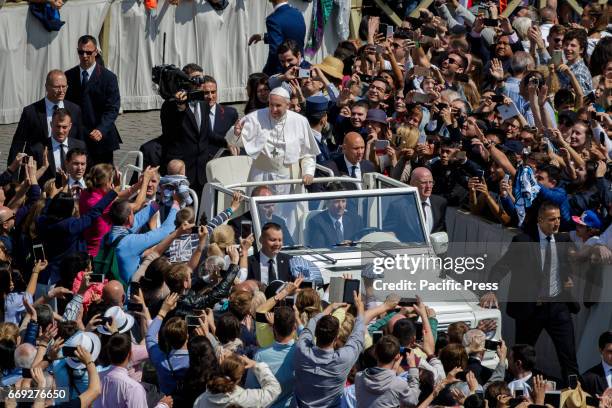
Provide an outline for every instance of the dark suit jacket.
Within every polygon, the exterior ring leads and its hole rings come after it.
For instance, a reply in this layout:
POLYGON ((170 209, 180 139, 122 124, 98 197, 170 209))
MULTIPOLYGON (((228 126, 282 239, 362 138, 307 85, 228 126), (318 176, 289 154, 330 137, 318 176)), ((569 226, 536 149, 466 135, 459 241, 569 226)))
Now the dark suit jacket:
POLYGON ((493 372, 493 370, 482 365, 480 360, 476 359, 478 358, 469 357, 467 366, 465 371, 472 371, 474 374, 479 384, 483 385, 488 382, 493 372))
POLYGON ((269 52, 267 61, 265 66, 262 71, 270 76, 282 72, 282 70, 277 53, 278 48, 282 42, 288 39, 295 40, 299 46, 303 56, 304 54, 303 50, 306 31, 306 27, 302 13, 297 9, 289 5, 285 5, 279 8, 266 18, 266 27, 267 31, 264 37, 264 42, 269 45, 269 52))
MULTIPOLYGON (((336 155, 330 160, 323 162, 322 165, 332 170, 335 176, 339 177, 343 176, 350 177, 350 172, 347 168, 343 154, 336 155)), ((373 163, 367 160, 362 160, 360 163, 360 169, 362 174, 376 172, 376 169, 373 163)), ((310 185, 309 192, 318 192, 325 191, 325 185, 320 183, 310 185)), ((355 190, 356 188, 355 184, 351 183, 342 183, 343 188, 347 190, 355 190)), ((324 177, 327 175, 317 170, 315 174, 318 177, 324 177)))
POLYGON ((599 363, 588 370, 582 374, 582 379, 583 389, 591 395, 591 396, 600 395, 607 389, 607 381, 605 377, 604 369, 602 363, 599 363))
POLYGON ((85 87, 81 87, 81 77, 79 65, 65 72, 69 87, 66 95, 66 99, 80 106, 82 112, 84 133, 83 137, 90 152, 108 153, 119 149, 121 139, 115 124, 120 108, 120 94, 116 75, 99 64, 97 64, 85 87), (102 139, 98 142, 92 140, 88 135, 94 129, 98 129, 102 134, 102 139))
MULTIPOLYGON (((47 147, 47 153, 49 164, 48 168, 39 180, 40 185, 44 185, 45 182, 50 179, 55 178, 56 172, 55 160, 53 154, 51 139, 50 137, 43 143, 38 143, 32 147, 32 155, 40 168, 43 162, 44 148, 47 147)), ((68 150, 75 148, 86 149, 86 144, 81 140, 69 138, 68 139, 68 150)))
MULTIPOLYGON (((283 281, 288 282, 294 280, 291 273, 289 263, 292 256, 282 253, 277 254, 277 279, 283 281)), ((260 256, 259 252, 255 254, 248 257, 248 272, 247 279, 253 279, 261 282, 260 256)))
MULTIPOLYGON (((535 312, 536 302, 539 296, 540 289, 544 283, 545 275, 542 269, 542 256, 539 243, 539 237, 521 233, 514 237, 507 251, 493 267, 489 276, 488 282, 500 282, 508 273, 512 271, 508 298, 522 301, 508 302, 507 307, 507 312, 510 317, 522 319, 527 318, 535 312), (531 298, 534 302, 528 302, 531 298)), ((567 234, 554 234, 557 257, 557 262, 561 285, 568 279, 570 269, 568 262, 567 251, 571 242, 567 234)), ((563 291, 559 298, 559 302, 573 303, 568 292, 563 291)))
MULTIPOLYGON (((328 211, 324 211, 311 217, 306 228, 307 244, 319 247, 330 247, 339 243, 336 236, 336 231, 328 211)), ((342 218, 344 240, 354 240, 357 233, 363 229, 363 222, 359 215, 350 212, 346 212, 342 218)))
MULTIPOLYGON (((235 235, 237 244, 239 243, 239 239, 241 235, 241 227, 242 221, 252 221, 251 211, 247 211, 240 216, 230 219, 228 223, 234 230, 235 235)), ((287 227, 284 219, 280 217, 273 214, 271 223, 273 222, 281 226, 282 231, 283 235, 283 246, 290 246, 294 245, 293 239, 287 227)))
MULTIPOLYGON (((385 231, 394 232, 397 238, 403 242, 411 242, 423 240, 422 232, 414 221, 413 216, 415 208, 409 208, 409 204, 406 200, 399 199, 391 202, 383 223, 385 231)), ((445 199, 439 196, 431 195, 430 200, 431 208, 434 219, 433 226, 431 233, 446 231, 446 225, 445 220, 447 203, 445 199)), ((419 197, 417 195, 417 204, 420 205, 419 197)))
POLYGON ((214 124, 212 124, 211 144, 210 148, 212 155, 216 154, 219 149, 228 147, 225 137, 226 134, 239 118, 238 113, 233 107, 216 104, 215 109, 214 124))
POLYGON ((210 143, 212 131, 210 126, 209 107, 204 101, 198 101, 201 114, 201 125, 198 131, 195 117, 189 105, 184 111, 178 111, 176 104, 170 101, 165 101, 162 106, 160 114, 162 127, 162 167, 166 165, 171 159, 180 159, 184 161, 186 166, 186 175, 191 183, 203 186, 206 182, 206 165, 210 157, 216 152, 216 148, 210 143))
MULTIPOLYGON (((12 141, 8 157, 7 166, 10 165, 18 153, 24 151, 25 144, 25 151, 28 155, 32 155, 31 147, 38 143, 44 143, 49 137, 46 113, 45 99, 44 98, 24 108, 12 141)), ((81 110, 79 106, 65 99, 64 104, 64 108, 68 110, 72 116, 72 127, 68 138, 75 139, 82 139, 82 127, 81 110)))

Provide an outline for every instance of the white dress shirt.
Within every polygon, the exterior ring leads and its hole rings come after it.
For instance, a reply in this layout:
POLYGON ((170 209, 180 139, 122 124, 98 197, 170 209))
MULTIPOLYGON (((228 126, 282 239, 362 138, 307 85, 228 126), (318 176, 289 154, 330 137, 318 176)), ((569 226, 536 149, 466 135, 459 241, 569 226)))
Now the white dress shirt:
POLYGON ((424 212, 426 225, 426 229, 428 234, 432 234, 431 233, 433 229, 433 213, 431 207, 430 197, 423 201, 420 201, 424 212))
MULTIPOLYGON (((91 67, 86 70, 88 74, 88 82, 90 81, 94 70, 96 66, 96 65, 95 61, 94 63, 91 67)), ((79 81, 81 84, 83 79, 82 75, 83 71, 86 71, 81 67, 79 66, 80 71, 79 74, 79 81)))
MULTIPOLYGON (((260 253, 260 281, 266 285, 270 283, 269 278, 268 268, 269 264, 268 263, 270 258, 265 255, 262 250, 260 253)), ((277 280, 279 279, 279 275, 277 257, 273 258, 274 269, 276 274, 277 280)))
POLYGON ((283 2, 281 3, 280 3, 273 7, 273 12, 274 12, 279 8, 283 6, 288 5, 288 2, 283 2))
POLYGON ((209 115, 210 124, 211 130, 214 130, 215 120, 216 111, 217 107, 217 104, 214 105, 214 106, 210 108, 209 115))
POLYGON ((604 361, 602 359, 602 365, 604 370, 604 374, 607 382, 607 386, 608 388, 612 387, 612 366, 608 364, 604 361))
MULTIPOLYGON (((557 296, 561 291, 561 284, 558 265, 557 253, 555 240, 554 235, 550 235, 551 255, 551 271, 549 278, 550 291, 548 295, 551 297, 557 296)), ((547 244, 546 236, 542 231, 538 225, 538 230, 540 246, 541 258, 541 266, 542 270, 544 269, 546 248, 547 244)))
POLYGON ((68 151, 68 141, 67 137, 61 145, 55 138, 51 138, 52 148, 55 165, 56 170, 61 169, 61 165, 60 146, 63 146, 64 152, 65 155, 68 151))
POLYGON ((44 100, 45 100, 46 114, 48 128, 48 132, 47 136, 51 138, 51 126, 52 116, 54 112, 54 111, 53 107, 57 105, 59 109, 60 108, 64 108, 64 103, 63 101, 59 101, 55 103, 49 100, 45 97, 44 100))
POLYGON ((346 156, 343 156, 344 160, 347 167, 348 175, 350 176, 352 172, 352 167, 355 166, 356 166, 355 171, 355 178, 360 179, 361 179, 361 174, 360 163, 358 162, 357 164, 353 164, 347 160, 346 156))
POLYGON ((199 101, 190 101, 188 104, 190 109, 194 115, 198 129, 200 131, 202 118, 201 113, 199 101))
POLYGON ((79 186, 83 189, 85 189, 87 188, 85 182, 83 178, 79 179, 81 180, 76 180, 69 176, 68 179, 68 185, 70 188, 74 185, 78 185, 79 186))

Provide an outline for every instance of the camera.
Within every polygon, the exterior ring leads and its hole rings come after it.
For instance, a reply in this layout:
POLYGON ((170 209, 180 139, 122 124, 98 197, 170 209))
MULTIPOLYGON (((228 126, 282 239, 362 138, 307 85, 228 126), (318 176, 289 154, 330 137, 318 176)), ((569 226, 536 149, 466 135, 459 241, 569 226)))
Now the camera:
POLYGON ((198 91, 189 91, 192 85, 201 85, 204 80, 200 77, 195 77, 191 78, 180 69, 174 65, 168 64, 163 65, 157 65, 152 68, 152 80, 158 87, 158 91, 161 97, 165 100, 173 98, 178 91, 183 90, 187 91, 187 100, 203 100, 204 96, 202 92, 198 91))

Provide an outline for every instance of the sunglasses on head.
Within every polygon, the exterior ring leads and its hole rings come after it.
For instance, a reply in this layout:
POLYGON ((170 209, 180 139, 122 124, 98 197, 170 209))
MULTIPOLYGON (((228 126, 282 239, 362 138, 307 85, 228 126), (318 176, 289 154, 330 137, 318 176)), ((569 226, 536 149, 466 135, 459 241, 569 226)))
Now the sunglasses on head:
POLYGON ((87 55, 89 56, 92 55, 95 51, 78 50, 77 51, 79 55, 87 55))

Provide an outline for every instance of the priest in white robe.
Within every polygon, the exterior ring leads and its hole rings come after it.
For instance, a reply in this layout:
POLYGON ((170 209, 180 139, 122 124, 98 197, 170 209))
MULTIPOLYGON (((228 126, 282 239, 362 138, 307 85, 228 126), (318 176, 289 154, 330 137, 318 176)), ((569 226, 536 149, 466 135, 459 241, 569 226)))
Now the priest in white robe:
MULTIPOLYGON (((234 127, 234 134, 249 156, 253 158, 253 163, 247 181, 268 181, 299 178, 303 180, 304 185, 311 184, 315 173, 316 157, 320 151, 307 119, 303 116, 288 109, 290 97, 289 93, 280 87, 271 91, 268 108, 261 109, 250 113, 234 127)), ((270 185, 271 189, 277 194, 289 194, 291 190, 291 185, 270 185)))

